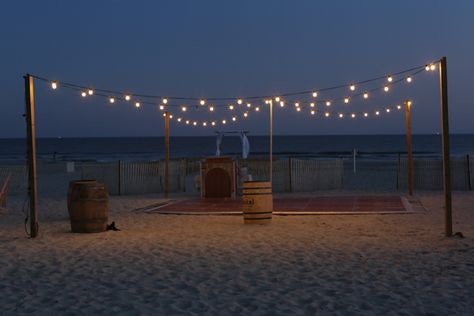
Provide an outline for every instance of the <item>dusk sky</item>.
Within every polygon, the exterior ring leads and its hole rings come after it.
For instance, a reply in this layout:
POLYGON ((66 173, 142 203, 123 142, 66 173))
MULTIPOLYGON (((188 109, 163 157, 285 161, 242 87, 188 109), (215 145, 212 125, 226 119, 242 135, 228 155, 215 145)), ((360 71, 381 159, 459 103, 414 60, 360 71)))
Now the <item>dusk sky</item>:
MULTIPOLYGON (((25 137, 25 125, 22 117, 24 106, 23 74, 28 73, 91 87, 145 94, 207 97, 222 96, 277 95, 285 92, 302 91, 359 81, 420 65, 447 55, 448 61, 450 123, 451 133, 473 133, 474 47, 474 1, 458 1, 79 1, 11 1, 2 4, 0 15, 0 35, 2 51, 0 78, 0 138, 25 137)), ((82 98, 77 91, 60 88, 53 92, 46 83, 35 81, 37 132, 39 137, 163 136, 163 118, 155 105, 144 105, 138 110, 131 104, 120 102, 111 106, 106 99, 97 96, 82 98)), ((303 134, 313 135, 336 134, 401 134, 405 132, 404 113, 400 112, 377 118, 349 120, 313 118, 306 112, 298 113, 288 105, 284 110, 275 107, 274 135, 303 134)), ((430 134, 440 132, 438 72, 421 72, 410 85, 395 86, 389 93, 375 93, 366 101, 356 100, 345 106, 347 110, 364 111, 399 103, 408 98, 413 100, 413 132, 430 134)), ((263 107, 260 113, 252 112, 249 118, 227 129, 246 129, 253 135, 267 134, 269 113, 263 107)), ((170 135, 212 135, 217 128, 201 128, 185 127, 172 122, 170 135)), ((349 94, 345 89, 320 98, 340 97, 349 94)), ((227 114, 223 108, 211 114, 218 118, 227 114)), ((345 105, 334 105, 334 110, 341 108, 345 105)), ((193 119, 193 110, 187 114, 193 119)))

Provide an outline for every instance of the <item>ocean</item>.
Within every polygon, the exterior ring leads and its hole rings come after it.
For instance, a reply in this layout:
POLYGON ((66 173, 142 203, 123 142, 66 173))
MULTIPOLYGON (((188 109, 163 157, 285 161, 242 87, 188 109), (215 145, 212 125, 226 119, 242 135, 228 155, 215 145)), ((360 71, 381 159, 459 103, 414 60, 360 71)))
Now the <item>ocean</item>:
MULTIPOLYGON (((158 137, 116 137, 114 138, 41 138, 37 140, 37 159, 45 161, 98 161, 102 162, 122 160, 127 161, 151 161, 164 159, 164 137, 158 137)), ((344 135, 320 136, 273 136, 273 153, 275 157, 297 157, 320 158, 350 157, 355 149, 359 158, 376 159, 396 158, 399 154, 406 154, 406 135, 344 135)), ((201 158, 215 155, 216 149, 216 137, 170 137, 170 158, 201 158)), ((26 139, 0 139, 0 164, 23 163, 26 158, 26 139)), ((413 135, 413 152, 416 157, 441 157, 441 135, 413 135)), ((451 136, 451 153, 454 157, 474 153, 474 134, 456 134, 451 136)), ((269 140, 267 136, 249 136, 250 146, 250 157, 268 155, 269 140)), ((221 147, 222 155, 237 156, 241 155, 241 142, 239 136, 224 136, 221 147)))

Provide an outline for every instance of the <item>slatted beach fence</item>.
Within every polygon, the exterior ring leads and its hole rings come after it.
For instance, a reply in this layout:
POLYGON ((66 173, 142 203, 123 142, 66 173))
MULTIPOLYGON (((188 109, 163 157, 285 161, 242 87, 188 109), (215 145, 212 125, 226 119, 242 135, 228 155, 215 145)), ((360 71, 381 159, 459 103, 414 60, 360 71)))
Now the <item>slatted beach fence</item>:
POLYGON ((113 162, 109 163, 86 163, 82 164, 81 169, 81 179, 94 179, 106 185, 109 194, 114 195, 118 195, 120 192, 120 186, 121 186, 119 173, 120 167, 120 162, 113 162))
POLYGON ((291 159, 291 175, 290 182, 292 192, 307 192, 321 190, 336 190, 342 188, 343 166, 343 161, 340 159, 322 160, 303 159, 291 159))
POLYGON ((8 187, 8 195, 22 195, 27 193, 27 180, 28 176, 27 167, 24 165, 0 165, 0 186, 6 178, 10 176, 8 187))
POLYGON ((119 189, 121 195, 134 194, 145 194, 162 192, 163 190, 160 172, 161 162, 120 162, 120 185, 119 189))

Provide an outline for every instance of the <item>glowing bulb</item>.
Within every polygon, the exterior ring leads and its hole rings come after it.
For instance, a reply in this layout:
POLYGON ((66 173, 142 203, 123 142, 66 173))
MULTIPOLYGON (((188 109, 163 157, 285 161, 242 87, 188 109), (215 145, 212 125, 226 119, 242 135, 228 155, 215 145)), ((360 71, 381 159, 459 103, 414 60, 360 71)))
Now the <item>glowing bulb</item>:
POLYGON ((182 118, 178 117, 180 118, 177 118, 177 121, 180 122, 182 121, 182 118))
POLYGON ((313 101, 311 104, 310 102, 310 107, 313 108, 315 107, 315 103, 313 101))
POLYGON ((135 105, 135 107, 139 108, 140 107, 140 103, 138 102, 136 102, 135 105))
POLYGON ((216 122, 212 121, 214 122, 211 122, 211 125, 214 126, 216 125, 216 122))
POLYGON ((181 109, 183 112, 186 112, 187 110, 186 106, 182 106, 181 109))
POLYGON ((186 119, 185 124, 189 125, 190 121, 188 119, 187 121, 186 119))
POLYGON ((377 111, 374 113, 378 116, 380 113, 381 112, 377 111))
POLYGON ((222 124, 226 125, 224 124, 226 124, 226 120, 222 120, 222 124))
POLYGON ((413 104, 411 103, 413 102, 409 101, 407 102, 408 106, 411 106, 413 104))
POLYGON ((91 89, 88 90, 88 95, 93 95, 94 93, 95 92, 91 89))
POLYGON ((207 122, 203 122, 202 124, 204 127, 207 126, 207 122))
POLYGON ((159 108, 160 110, 164 110, 164 106, 162 105, 160 105, 159 108))
POLYGON ((236 116, 232 117, 232 121, 236 122, 234 121, 236 121, 236 117, 234 117, 236 116))
POLYGON ((341 113, 337 116, 339 116, 339 118, 343 118, 344 114, 343 116, 343 113, 341 113))
POLYGON ((130 95, 125 95, 125 99, 126 101, 130 101, 131 97, 130 95))
POLYGON ((194 120, 193 125, 196 126, 197 124, 196 120, 195 122, 194 120))
POLYGON ((212 106, 210 106, 209 109, 212 113, 214 111, 214 107, 212 106))
POLYGON ((275 102, 280 102, 280 97, 275 97, 275 102))
POLYGON ((200 105, 203 106, 204 106, 206 102, 204 101, 206 100, 202 99, 200 101, 200 105))
POLYGON ((390 109, 388 107, 386 110, 387 113, 390 113, 390 109))
POLYGON ((326 101, 326 106, 331 106, 331 102, 330 101, 326 101))
POLYGON ((397 109, 400 110, 402 108, 401 105, 397 105, 397 109))
POLYGON ((312 94, 313 97, 317 97, 318 95, 319 94, 315 91, 313 91, 312 94))
POLYGON ((258 106, 255 108, 255 111, 259 112, 258 111, 260 110, 258 106))
POLYGON ((351 118, 355 118, 356 116, 356 114, 352 113, 351 116, 351 118))
POLYGON ((430 70, 430 66, 428 65, 426 65, 425 68, 426 71, 429 71, 430 70))
POLYGON ((430 70, 433 71, 436 69, 436 65, 435 64, 431 64, 430 66, 430 70))
POLYGON ((296 109, 297 112, 300 112, 301 110, 300 106, 299 108, 298 106, 296 109))
POLYGON ((229 105, 229 110, 234 110, 234 106, 233 105, 229 105))
POLYGON ((368 117, 368 113, 364 113, 364 117, 368 117))
POLYGON ((327 111, 325 114, 325 117, 329 117, 330 115, 329 111, 328 113, 327 111))
POLYGON ((313 111, 312 109, 310 113, 312 114, 310 115, 312 115, 316 114, 315 113, 314 109, 313 111))
POLYGON ((169 118, 172 119, 173 117, 173 115, 169 115, 169 118))
POLYGON ((166 117, 166 113, 163 113, 163 117, 166 117))
POLYGON ((242 99, 238 99, 237 102, 240 106, 243 102, 242 99))
POLYGON ((407 77, 406 80, 409 84, 410 83, 412 82, 412 77, 407 77))
POLYGON ((349 98, 347 97, 345 98, 344 99, 344 103, 347 103, 345 104, 349 103, 349 98))
POLYGON ((81 94, 82 97, 86 97, 87 95, 88 94, 84 91, 82 91, 81 94))
POLYGON ((54 90, 56 90, 58 86, 57 82, 53 81, 52 83, 51 81, 51 88, 54 90))
POLYGON ((250 108, 251 107, 251 103, 247 103, 247 107, 250 108))
POLYGON ((113 104, 114 102, 115 104, 115 98, 111 97, 109 98, 109 102, 113 104))
POLYGON ((296 105, 294 106, 298 108, 300 105, 297 101, 294 105, 296 105))
POLYGON ((384 91, 387 92, 389 91, 389 86, 384 86, 384 91))
POLYGON ((369 95, 366 91, 363 95, 364 99, 368 99, 369 95))
POLYGON ((168 103, 168 99, 167 98, 163 98, 162 101, 163 104, 167 104, 168 103))
POLYGON ((355 87, 356 89, 355 85, 351 85, 350 88, 351 91, 355 91, 355 87))
POLYGON ((244 117, 248 117, 248 113, 246 111, 243 115, 244 117))
POLYGON ((393 77, 392 76, 388 76, 387 79, 388 82, 392 82, 393 81, 393 77))
POLYGON ((282 101, 280 101, 280 106, 283 107, 285 106, 285 103, 282 101))

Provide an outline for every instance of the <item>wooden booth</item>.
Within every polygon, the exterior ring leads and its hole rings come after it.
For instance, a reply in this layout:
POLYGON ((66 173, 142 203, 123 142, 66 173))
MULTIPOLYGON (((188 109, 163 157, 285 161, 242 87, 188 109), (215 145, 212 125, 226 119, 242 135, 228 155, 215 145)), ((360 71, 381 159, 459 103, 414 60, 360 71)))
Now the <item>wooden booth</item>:
POLYGON ((235 161, 228 157, 210 157, 201 162, 201 197, 208 198, 236 198, 236 171, 235 161))

